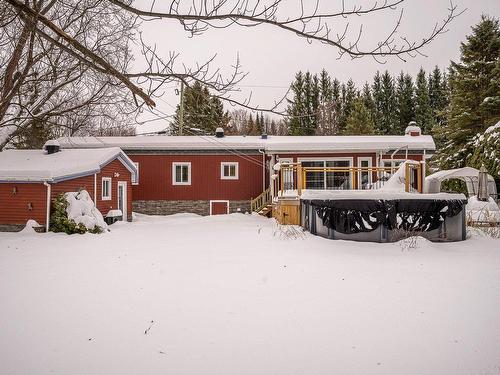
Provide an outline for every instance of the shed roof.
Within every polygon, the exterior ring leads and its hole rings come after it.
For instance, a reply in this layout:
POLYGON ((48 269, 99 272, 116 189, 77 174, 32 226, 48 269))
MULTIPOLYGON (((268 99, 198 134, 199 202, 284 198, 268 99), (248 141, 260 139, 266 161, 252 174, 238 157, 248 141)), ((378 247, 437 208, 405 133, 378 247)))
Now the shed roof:
POLYGON ((56 182, 70 179, 92 174, 97 173, 106 165, 113 160, 118 159, 129 169, 134 177, 137 172, 134 164, 125 154, 120 148, 116 147, 111 148, 89 149, 66 149, 52 154, 48 154, 42 150, 7 150, 0 153, 0 181, 7 182, 13 181, 26 182, 56 182))
POLYGON ((63 137, 58 140, 62 148, 88 148, 119 147, 125 150, 224 150, 232 149, 245 150, 265 150, 270 152, 324 151, 364 151, 393 150, 406 147, 410 150, 426 150, 431 151, 435 150, 435 144, 431 135, 412 136, 408 135, 400 136, 396 135, 380 136, 372 135, 370 136, 268 136, 266 140, 258 136, 226 136, 219 138, 212 136, 138 136, 116 137, 63 137))

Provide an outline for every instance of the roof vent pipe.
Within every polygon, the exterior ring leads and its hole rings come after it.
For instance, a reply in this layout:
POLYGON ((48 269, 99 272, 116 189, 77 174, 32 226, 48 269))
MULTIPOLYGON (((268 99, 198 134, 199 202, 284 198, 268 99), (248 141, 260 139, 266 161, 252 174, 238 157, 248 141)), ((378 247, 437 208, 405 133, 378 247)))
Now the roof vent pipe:
POLYGON ((268 137, 268 136, 265 132, 261 134, 261 139, 267 139, 268 137))
POLYGON ((224 136, 224 132, 223 128, 219 127, 218 127, 215 132, 216 139, 217 138, 223 138, 224 136))
POLYGON ((49 140, 44 144, 43 148, 46 152, 48 154, 52 154, 56 153, 60 151, 60 145, 58 141, 56 140, 49 140))

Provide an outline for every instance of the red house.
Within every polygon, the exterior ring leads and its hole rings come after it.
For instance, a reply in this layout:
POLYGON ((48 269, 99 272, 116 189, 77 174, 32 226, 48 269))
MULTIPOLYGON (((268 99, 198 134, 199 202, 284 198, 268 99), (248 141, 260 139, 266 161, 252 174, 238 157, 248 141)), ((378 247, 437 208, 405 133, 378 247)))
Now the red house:
POLYGON ((136 178, 136 169, 134 164, 121 149, 115 147, 86 150, 69 149, 59 150, 57 143, 49 142, 46 146, 46 150, 9 150, 0 152, 0 230, 20 230, 29 219, 33 219, 48 230, 50 215, 50 208, 53 201, 62 193, 84 189, 88 191, 97 207, 105 217, 108 211, 119 208, 128 221, 132 219, 132 183, 136 178))
MULTIPOLYGON (((300 162, 307 167, 341 168, 352 167, 398 166, 403 160, 412 159, 425 163, 435 150, 435 143, 430 135, 421 135, 419 127, 409 126, 405 135, 397 136, 225 136, 221 130, 213 136, 141 136, 119 137, 75 137, 58 139, 63 149, 97 149, 111 147, 120 147, 136 165, 139 175, 132 188, 132 205, 135 212, 164 215, 182 212, 191 212, 204 215, 251 211, 251 200, 270 189, 274 165, 278 162, 300 162)), ((332 173, 313 173, 307 183, 307 189, 366 189, 372 178, 371 172, 351 172, 336 175, 332 173)))

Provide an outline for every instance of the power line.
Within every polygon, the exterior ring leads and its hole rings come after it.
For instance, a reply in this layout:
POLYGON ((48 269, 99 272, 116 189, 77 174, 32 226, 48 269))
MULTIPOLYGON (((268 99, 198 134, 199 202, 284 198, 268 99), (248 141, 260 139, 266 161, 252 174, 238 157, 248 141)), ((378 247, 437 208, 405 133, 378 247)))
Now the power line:
MULTIPOLYGON (((263 162, 259 162, 254 159, 247 156, 247 155, 242 153, 235 148, 231 148, 221 142, 206 135, 202 135, 198 133, 192 131, 191 129, 185 128, 185 130, 193 136, 197 136, 204 140, 213 144, 218 144, 216 145, 222 146, 223 149, 236 156, 238 156, 247 161, 261 167, 263 166, 263 162)), ((151 110, 152 114, 156 116, 160 116, 152 111, 154 110, 165 116, 165 114, 160 110, 155 108, 151 110)), ((144 135, 153 134, 158 134, 161 132, 153 132, 149 133, 144 133, 144 135)), ((161 134, 165 131, 164 129, 161 134)))

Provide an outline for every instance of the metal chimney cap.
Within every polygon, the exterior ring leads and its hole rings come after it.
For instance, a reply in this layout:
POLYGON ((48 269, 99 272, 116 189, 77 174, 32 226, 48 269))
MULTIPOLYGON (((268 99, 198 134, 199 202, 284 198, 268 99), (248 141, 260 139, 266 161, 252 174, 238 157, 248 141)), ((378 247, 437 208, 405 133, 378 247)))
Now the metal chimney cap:
POLYGON ((215 131, 215 135, 217 138, 221 138, 224 137, 224 129, 220 127, 219 127, 218 128, 217 127, 215 131))
POLYGON ((56 153, 60 151, 60 145, 58 141, 56 140, 49 140, 44 144, 43 149, 47 154, 52 154, 56 153))

